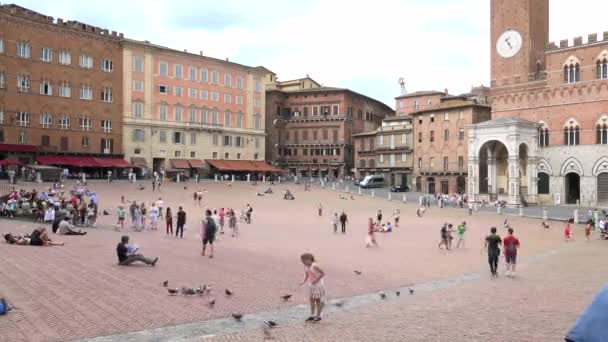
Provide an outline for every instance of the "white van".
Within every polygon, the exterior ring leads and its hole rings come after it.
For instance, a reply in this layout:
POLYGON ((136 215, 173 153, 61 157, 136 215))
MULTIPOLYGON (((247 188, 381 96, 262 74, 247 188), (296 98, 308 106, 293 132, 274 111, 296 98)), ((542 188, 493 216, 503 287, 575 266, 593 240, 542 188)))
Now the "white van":
POLYGON ((380 175, 371 175, 367 176, 359 183, 360 187, 365 188, 376 188, 383 187, 384 185, 384 177, 380 175))

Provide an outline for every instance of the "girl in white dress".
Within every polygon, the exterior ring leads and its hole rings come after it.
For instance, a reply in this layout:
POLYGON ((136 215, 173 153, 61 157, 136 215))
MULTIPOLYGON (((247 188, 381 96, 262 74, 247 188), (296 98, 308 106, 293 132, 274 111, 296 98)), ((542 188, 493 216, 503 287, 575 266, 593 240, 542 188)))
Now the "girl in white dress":
POLYGON ((306 320, 306 322, 317 322, 321 321, 321 315, 325 300, 325 288, 323 279, 325 275, 324 271, 316 264, 314 256, 308 252, 301 255, 301 261, 305 266, 305 278, 300 285, 307 284, 309 288, 309 292, 311 309, 311 315, 306 320))

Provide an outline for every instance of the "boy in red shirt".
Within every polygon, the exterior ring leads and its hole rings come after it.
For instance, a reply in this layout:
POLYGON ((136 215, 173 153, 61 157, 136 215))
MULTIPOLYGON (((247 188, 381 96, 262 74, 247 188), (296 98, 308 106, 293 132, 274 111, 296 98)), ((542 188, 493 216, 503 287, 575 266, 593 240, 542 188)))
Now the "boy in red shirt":
POLYGON ((513 234, 514 231, 513 228, 508 228, 508 235, 503 239, 503 243, 505 251, 505 257, 507 265, 507 269, 506 274, 507 277, 515 277, 515 271, 517 255, 517 251, 520 245, 519 241, 513 234))

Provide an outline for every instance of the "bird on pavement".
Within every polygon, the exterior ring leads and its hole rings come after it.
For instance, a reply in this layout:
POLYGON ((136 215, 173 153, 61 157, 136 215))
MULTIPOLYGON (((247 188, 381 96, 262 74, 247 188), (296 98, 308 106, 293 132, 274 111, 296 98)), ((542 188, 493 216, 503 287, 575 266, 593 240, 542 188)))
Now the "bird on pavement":
POLYGON ((168 282, 168 280, 164 280, 166 281, 163 281, 162 286, 164 287, 168 287, 169 280, 168 282))
POLYGON ((333 305, 339 308, 343 307, 344 305, 344 301, 337 301, 333 303, 333 305))
POLYGON ((206 291, 206 285, 200 286, 199 284, 199 287, 195 289, 195 293, 200 296, 204 295, 206 291))
POLYGON ((379 294, 381 299, 386 299, 386 295, 382 290, 379 294))
POLYGON ((176 288, 168 288, 168 293, 171 295, 177 295, 179 292, 180 291, 176 288))
POLYGON ((196 293, 194 289, 190 288, 188 288, 184 286, 184 287, 181 288, 181 294, 184 295, 194 295, 196 293))
POLYGON ((414 293, 414 289, 410 288, 409 289, 410 296, 411 295, 415 294, 414 293))
POLYGON ((354 273, 357 275, 361 275, 362 273, 362 271, 356 270, 354 270, 354 273))
POLYGON ((291 294, 287 294, 285 296, 284 294, 281 298, 285 301, 288 301, 292 296, 291 294))
POLYGON ((233 294, 233 292, 228 289, 225 289, 225 292, 226 296, 232 296, 233 294))
POLYGON ((400 296, 400 291, 396 291, 396 296, 400 296))
POLYGON ((264 324, 269 327, 272 328, 277 326, 278 325, 275 321, 269 320, 265 321, 264 320, 264 324))
POLYGON ((236 321, 240 322, 243 316, 242 314, 238 313, 233 313, 232 316, 236 321))
POLYGON ((212 307, 215 305, 216 301, 217 300, 213 299, 209 301, 208 304, 211 308, 212 307))

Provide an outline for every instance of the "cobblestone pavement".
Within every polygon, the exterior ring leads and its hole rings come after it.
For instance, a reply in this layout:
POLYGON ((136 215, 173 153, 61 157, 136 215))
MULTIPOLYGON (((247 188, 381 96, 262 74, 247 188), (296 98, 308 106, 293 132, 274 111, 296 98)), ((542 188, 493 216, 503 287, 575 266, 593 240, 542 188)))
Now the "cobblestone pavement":
MULTIPOLYGON (((302 186, 282 185, 274 187, 275 195, 256 196, 257 187, 240 183, 230 187, 222 183, 166 184, 160 194, 173 209, 182 204, 189 215, 185 240, 170 239, 161 231, 129 234, 145 255, 162 257, 155 268, 144 266, 120 267, 116 265, 115 246, 123 232, 115 232, 111 227, 115 220, 113 213, 122 193, 129 199, 152 201, 160 196, 149 189, 136 190, 136 185, 124 183, 93 184, 101 199, 101 208, 111 210, 112 215, 100 217, 100 228, 90 229, 86 237, 61 237, 67 244, 62 247, 26 247, 1 244, 0 295, 8 298, 18 308, 2 318, 0 341, 58 341, 119 334, 224 318, 235 312, 251 315, 261 312, 277 312, 308 303, 306 290, 297 286, 304 274, 298 255, 306 250, 314 253, 327 275, 326 282, 330 299, 343 298, 437 280, 451 279, 469 273, 482 274, 478 279, 440 290, 378 304, 373 301, 368 305, 329 313, 322 324, 311 327, 288 319, 275 333, 279 340, 509 341, 500 334, 511 319, 521 341, 528 341, 524 328, 542 324, 551 326, 538 329, 539 341, 562 335, 601 284, 598 274, 606 274, 598 256, 605 252, 602 241, 587 243, 576 242, 563 251, 522 268, 519 279, 491 281, 480 270, 487 268, 481 245, 490 225, 501 226, 504 218, 486 212, 464 217, 462 211, 430 209, 424 218, 415 217, 415 205, 358 197, 341 201, 336 193, 328 190, 302 191, 302 186), (221 235, 214 260, 201 257, 198 227, 203 211, 192 202, 192 192, 198 187, 207 189, 203 206, 243 208, 249 202, 254 208, 253 224, 241 224, 239 239, 221 235), (378 234, 379 249, 365 249, 366 220, 382 208, 387 218, 396 207, 401 210, 401 227, 389 234, 378 234), (449 252, 437 250, 440 224, 446 221, 456 223, 468 220, 467 247, 449 252), (161 283, 168 279, 171 286, 210 284, 217 303, 213 309, 200 297, 168 296, 161 283), (347 235, 333 233, 328 214, 345 209, 350 219, 347 235), (296 201, 283 201, 280 194, 289 187, 296 197, 296 201), (485 320, 493 315, 501 327, 497 335, 485 320), (222 294, 226 287, 236 292, 231 299, 222 294), (294 295, 288 303, 279 297, 287 292, 294 295), (324 207, 324 217, 316 213, 320 201, 324 207), (520 309, 509 309, 505 302, 511 302, 520 309), (359 277, 353 273, 354 269, 364 272, 359 277)), ((543 231, 538 220, 514 217, 508 219, 522 241, 521 258, 531 258, 564 249, 560 226, 543 231)), ((224 339, 259 340, 259 329, 238 332, 226 324, 224 339)), ((0 220, 0 231, 29 232, 35 225, 16 221, 0 220)), ((149 340, 164 340, 161 334, 149 340)), ((578 226, 577 237, 582 237, 578 226)))

